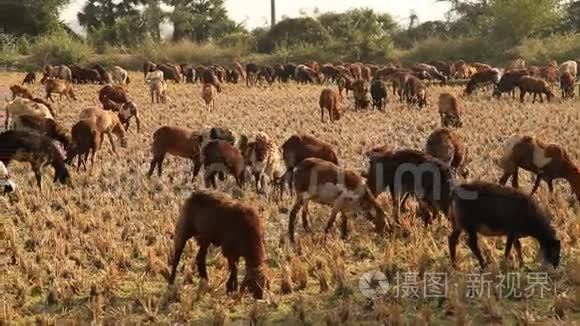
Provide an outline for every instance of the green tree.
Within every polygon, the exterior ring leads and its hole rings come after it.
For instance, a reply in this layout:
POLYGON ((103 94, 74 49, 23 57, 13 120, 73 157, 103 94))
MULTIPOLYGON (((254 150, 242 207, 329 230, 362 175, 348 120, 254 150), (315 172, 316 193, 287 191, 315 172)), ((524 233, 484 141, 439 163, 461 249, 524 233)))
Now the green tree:
POLYGON ((7 33, 21 36, 26 35, 35 36, 47 33, 57 29, 62 26, 58 16, 61 8, 68 4, 70 0, 0 0, 0 29, 7 33))
POLYGON ((557 0, 493 0, 490 6, 491 29, 495 38, 499 40, 504 40, 518 43, 526 37, 535 35, 552 30, 560 20, 561 18, 557 0))
POLYGON ((173 37, 175 41, 185 38, 191 39, 199 43, 208 41, 213 38, 218 38, 228 34, 245 31, 240 24, 237 24, 228 18, 226 10, 224 6, 224 0, 163 0, 167 4, 173 6, 173 12, 168 16, 174 26, 173 37))
POLYGON ((282 44, 287 47, 310 44, 323 45, 328 44, 331 38, 329 33, 327 31, 318 21, 311 17, 301 17, 297 18, 290 18, 281 20, 268 31, 264 38, 258 41, 258 50, 261 52, 272 52, 277 46, 282 44))

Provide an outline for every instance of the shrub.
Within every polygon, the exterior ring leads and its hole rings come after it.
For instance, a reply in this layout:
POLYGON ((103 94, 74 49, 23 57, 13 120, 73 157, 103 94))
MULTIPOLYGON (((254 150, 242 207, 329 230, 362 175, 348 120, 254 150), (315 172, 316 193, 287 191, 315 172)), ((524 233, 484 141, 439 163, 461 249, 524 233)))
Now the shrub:
POLYGON ((560 63, 568 60, 580 58, 580 33, 575 34, 559 35, 555 35, 545 38, 530 38, 526 39, 519 45, 509 50, 506 54, 512 58, 516 58, 520 57, 526 60, 529 64, 544 65, 551 60, 555 60, 560 63))
POLYGON ((65 64, 80 63, 84 62, 91 57, 95 53, 89 45, 82 41, 74 39, 64 32, 56 32, 40 37, 37 41, 31 48, 31 59, 37 66, 41 66, 45 64, 65 64))
POLYGON ((468 61, 483 61, 495 63, 502 59, 504 48, 498 43, 485 38, 471 37, 467 38, 449 39, 429 38, 416 43, 414 47, 404 53, 400 60, 404 63, 409 64, 416 62, 422 62, 432 60, 455 60, 462 59, 468 61))

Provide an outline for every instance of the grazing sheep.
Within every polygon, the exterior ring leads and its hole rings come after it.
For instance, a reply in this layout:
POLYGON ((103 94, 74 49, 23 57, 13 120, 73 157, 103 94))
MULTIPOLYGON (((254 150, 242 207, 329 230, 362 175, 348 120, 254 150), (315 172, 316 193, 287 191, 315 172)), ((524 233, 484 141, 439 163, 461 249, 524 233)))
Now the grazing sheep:
POLYGON ((166 84, 162 79, 156 78, 154 78, 150 80, 149 86, 150 92, 151 102, 159 104, 159 103, 164 104, 166 103, 166 99, 165 95, 167 87, 166 88, 166 84))
POLYGON ((281 184, 281 179, 285 171, 285 167, 280 150, 274 141, 265 133, 260 132, 255 135, 254 140, 249 142, 245 151, 243 154, 246 166, 249 166, 251 172, 255 180, 256 191, 260 192, 264 190, 266 183, 266 177, 271 184, 281 184))
POLYGON ((10 89, 12 93, 12 99, 13 101, 16 97, 20 97, 29 99, 33 99, 34 97, 29 89, 20 85, 11 85, 10 89))
POLYGON ((7 104, 5 108, 6 115, 5 122, 5 128, 8 129, 11 119, 13 126, 14 121, 17 116, 24 115, 30 115, 45 118, 54 119, 54 115, 50 107, 38 101, 24 98, 17 98, 7 104))
POLYGON ((206 266, 206 258, 208 249, 211 243, 221 247, 223 255, 228 261, 230 275, 226 283, 227 293, 236 292, 238 287, 237 272, 237 264, 240 257, 244 257, 246 268, 246 274, 241 286, 243 291, 246 287, 256 299, 262 299, 264 290, 267 286, 267 281, 262 267, 265 260, 264 231, 260 216, 252 207, 226 197, 220 194, 200 191, 194 191, 184 204, 176 222, 173 240, 173 249, 171 254, 171 272, 168 278, 168 283, 173 285, 182 252, 188 240, 194 236, 199 246, 196 258, 196 264, 200 278, 208 281, 206 266))
POLYGON ((13 126, 13 130, 21 130, 35 132, 60 142, 65 148, 70 144, 70 138, 66 128, 51 118, 42 117, 31 115, 19 115, 14 118, 13 126))
POLYGON ((31 85, 31 86, 35 84, 36 80, 36 74, 33 72, 28 72, 25 77, 22 83, 22 85, 27 84, 31 85))
POLYGON ((536 98, 537 94, 540 98, 540 102, 543 103, 543 99, 542 94, 546 94, 547 101, 550 102, 554 95, 551 89, 549 84, 544 80, 536 77, 528 76, 524 76, 519 80, 520 98, 520 102, 524 103, 524 97, 528 92, 533 94, 533 99, 532 103, 535 103, 536 98))
POLYGON ((570 184, 572 191, 580 202, 580 173, 579 169, 573 162, 566 151, 558 145, 554 144, 546 144, 530 136, 520 135, 513 135, 505 144, 503 154, 498 163, 504 173, 498 182, 503 185, 512 177, 512 186, 518 188, 518 168, 521 168, 537 175, 531 194, 534 194, 543 179, 548 185, 551 194, 553 191, 553 180, 559 178, 566 179, 570 184))
POLYGON ((528 74, 527 70, 523 69, 522 70, 508 71, 502 75, 499 82, 494 89, 493 96, 499 98, 501 97, 502 93, 512 93, 512 96, 515 100, 515 88, 519 87, 520 82, 523 76, 525 76, 528 74))
MULTIPOLYGON (((391 194, 393 202, 393 216, 398 219, 401 202, 401 196, 408 193, 417 197, 421 205, 427 208, 434 214, 436 209, 443 213, 447 212, 450 201, 450 192, 452 184, 452 173, 450 167, 440 160, 424 152, 410 149, 394 151, 386 151, 372 156, 369 161, 368 176, 369 187, 373 195, 377 196, 388 188, 391 194)), ((430 220, 428 216, 421 215, 426 226, 430 220)))
POLYGON ((562 98, 565 99, 570 98, 570 99, 574 98, 574 92, 575 80, 573 76, 569 71, 565 71, 560 77, 560 85, 562 94, 562 98))
POLYGON ((425 150, 426 153, 440 160, 450 166, 451 169, 454 174, 458 174, 464 178, 467 178, 469 174, 467 167, 467 157, 468 151, 462 139, 458 134, 447 128, 438 128, 430 134, 426 141, 425 150))
POLYGON ((3 162, 0 161, 0 193, 1 195, 5 195, 15 191, 16 189, 16 185, 13 180, 11 180, 9 173, 3 162))
POLYGON ((497 69, 488 69, 490 70, 485 70, 477 73, 473 75, 466 86, 464 93, 465 95, 469 95, 473 94, 476 89, 485 85, 492 84, 494 85, 500 82, 501 76, 501 72, 497 69))
MULTIPOLYGON (((224 140, 211 140, 202 150, 203 155, 204 177, 204 182, 206 187, 212 186, 214 188, 218 188, 215 179, 216 175, 224 173, 229 173, 234 177, 238 186, 242 187, 244 183, 245 164, 240 150, 229 142, 224 140)), ((199 170, 194 171, 194 178, 199 171, 199 170)))
POLYGON ((204 83, 202 89, 201 96, 205 103, 207 109, 215 109, 215 100, 217 96, 217 91, 215 87, 210 83, 204 83))
POLYGON ((121 84, 129 84, 130 82, 129 76, 127 71, 121 67, 119 66, 114 66, 112 69, 111 73, 112 81, 121 84))
POLYGON ((448 93, 443 93, 439 95, 438 103, 438 107, 441 120, 441 125, 444 127, 455 127, 459 128, 463 126, 461 117, 463 109, 463 107, 458 98, 452 94, 448 93))
POLYGON ((519 238, 532 237, 538 241, 542 255, 543 263, 548 263, 555 267, 559 266, 561 245, 554 229, 550 224, 551 219, 547 212, 540 208, 536 202, 529 196, 517 190, 495 184, 482 182, 472 182, 474 183, 463 184, 453 191, 449 217, 453 230, 448 239, 450 257, 452 264, 456 267, 456 249, 459 238, 462 232, 468 233, 467 243, 483 269, 486 265, 478 246, 478 234, 486 236, 508 236, 504 255, 506 259, 509 257, 512 246, 514 246, 521 265, 523 265, 522 247, 519 238), (467 198, 465 194, 473 194, 467 198))
POLYGON ((369 106, 370 102, 369 95, 369 85, 363 79, 358 79, 353 82, 352 87, 354 97, 355 101, 355 110, 361 109, 365 109, 369 106))
POLYGON ((385 111, 387 102, 387 98, 388 94, 387 89, 383 81, 378 79, 374 79, 371 83, 370 91, 373 104, 373 108, 377 108, 378 110, 385 111))
POLYGON ((99 90, 98 97, 101 103, 105 104, 105 97, 117 103, 122 104, 129 102, 127 91, 123 86, 119 85, 105 85, 99 90))
POLYGON ((94 158, 100 144, 101 144, 102 134, 99 130, 94 119, 85 119, 77 122, 71 129, 71 141, 70 146, 67 147, 67 163, 73 163, 74 158, 78 156, 77 166, 76 171, 78 172, 82 163, 85 171, 87 170, 86 162, 90 153, 91 155, 91 169, 94 165, 94 158))
POLYGON ((11 130, 0 133, 0 161, 7 166, 13 160, 30 163, 36 178, 38 188, 41 190, 42 172, 42 167, 48 164, 54 168, 55 172, 53 182, 59 182, 71 186, 70 176, 64 162, 64 156, 61 150, 54 143, 52 139, 37 133, 31 133, 27 131, 22 131, 11 130))
POLYGON ((407 99, 407 103, 411 105, 418 105, 419 109, 427 105, 427 88, 425 84, 415 76, 409 76, 405 84, 404 90, 405 98, 407 99))
POLYGON ((339 106, 340 104, 340 95, 333 90, 329 88, 325 88, 321 93, 319 100, 319 104, 321 112, 321 122, 324 122, 324 111, 327 109, 330 121, 333 122, 340 119, 341 115, 339 106))
MULTIPOLYGON (((90 119, 94 119, 96 127, 99 133, 106 134, 112 147, 112 151, 116 154, 116 150, 113 138, 113 134, 120 140, 120 146, 124 148, 127 147, 127 139, 125 131, 118 116, 115 112, 103 110, 99 108, 88 108, 81 111, 79 115, 79 120, 90 119)), ((100 148, 105 137, 101 137, 101 142, 98 147, 100 148)))
POLYGON ((347 238, 348 230, 347 212, 368 211, 375 211, 375 232, 382 232, 387 224, 385 220, 385 213, 365 183, 364 178, 349 170, 343 169, 330 162, 316 158, 307 158, 296 166, 293 177, 293 184, 297 197, 290 214, 288 231, 290 240, 294 243, 294 226, 298 212, 302 208, 302 219, 304 230, 310 231, 308 219, 308 205, 310 200, 333 207, 324 233, 329 233, 339 212, 342 216, 341 233, 343 238, 347 238))
POLYGON ((50 79, 45 82, 46 99, 54 101, 51 95, 54 93, 59 94, 61 100, 63 95, 68 99, 76 100, 76 98, 71 83, 63 80, 57 79, 50 79))

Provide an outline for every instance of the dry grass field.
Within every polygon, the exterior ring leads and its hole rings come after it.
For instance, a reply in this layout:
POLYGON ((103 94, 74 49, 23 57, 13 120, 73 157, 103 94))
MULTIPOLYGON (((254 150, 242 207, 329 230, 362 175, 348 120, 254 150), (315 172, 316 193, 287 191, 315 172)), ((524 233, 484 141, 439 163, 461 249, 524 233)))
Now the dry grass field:
MULTIPOLYGON (((201 85, 169 85, 170 104, 152 106, 141 74, 133 73, 129 93, 140 109, 143 129, 138 134, 133 123, 129 133, 129 145, 114 156, 106 140, 91 172, 72 173, 74 189, 52 184, 52 169, 46 168, 42 194, 38 191, 29 165, 15 162, 8 167, 19 187, 19 201, 12 203, 0 197, 3 245, 1 258, 2 278, 2 303, 0 307, 0 324, 32 322, 64 324, 158 324, 181 323, 207 325, 309 324, 313 325, 374 324, 402 325, 407 324, 575 324, 580 318, 580 211, 567 183, 559 180, 551 197, 544 183, 535 198, 553 214, 553 221, 563 245, 561 267, 547 274, 551 280, 542 296, 531 274, 544 271, 536 261, 537 244, 530 239, 523 240, 525 267, 503 259, 504 238, 481 240, 484 255, 491 263, 483 277, 493 280, 489 294, 474 295, 473 274, 481 272, 463 237, 458 247, 459 271, 451 268, 446 241, 451 228, 445 219, 426 228, 415 215, 415 202, 392 234, 379 236, 372 232, 373 225, 361 218, 351 219, 349 240, 339 240, 338 229, 326 240, 323 231, 331 209, 313 203, 309 208, 314 231, 307 235, 297 223, 297 244, 291 245, 287 239, 288 210, 294 202, 287 197, 282 201, 267 200, 248 185, 242 192, 235 191, 233 179, 221 184, 221 190, 232 194, 259 210, 266 227, 267 272, 271 286, 264 300, 255 301, 249 294, 226 296, 227 263, 218 250, 210 250, 208 257, 209 286, 201 286, 194 263, 197 245, 191 240, 182 257, 175 286, 169 288, 164 278, 177 212, 191 191, 202 187, 201 177, 191 183, 191 164, 182 158, 167 157, 163 177, 145 177, 149 167, 151 135, 162 124, 188 127, 225 126, 243 133, 265 131, 280 144, 295 132, 310 133, 334 145, 342 165, 358 171, 366 166, 362 154, 374 145, 387 144, 398 147, 422 149, 428 134, 440 125, 435 104, 440 91, 463 92, 459 87, 430 87, 430 105, 421 111, 401 105, 391 97, 386 112, 352 112, 352 98, 342 103, 347 112, 337 123, 321 123, 317 102, 322 86, 275 85, 248 89, 245 85, 225 85, 225 91, 218 95, 215 111, 207 112, 200 96, 201 85), (372 301, 361 295, 359 280, 364 272, 378 270, 389 277, 389 292, 372 301), (423 296, 423 288, 435 273, 446 273, 447 295, 443 297, 423 296), (507 273, 520 277, 520 284, 506 284, 501 292, 497 280, 507 273), (534 289, 534 295, 504 296, 506 290, 534 289)), ((566 147, 574 161, 580 165, 580 100, 532 105, 530 99, 523 105, 508 98, 490 101, 488 91, 465 101, 464 127, 458 131, 469 147, 471 178, 496 182, 501 174, 492 160, 499 157, 504 141, 514 133, 526 133, 566 147)), ((57 119, 72 127, 82 108, 98 105, 98 85, 75 86, 78 100, 56 102, 57 119)), ((23 79, 23 73, 2 73, 0 77, 1 90, 23 79)), ((532 176, 523 171, 521 179, 523 189, 530 192, 532 176)), ((391 200, 383 194, 379 201, 390 213, 391 200)), ((37 96, 45 95, 39 84, 33 88, 37 96)))

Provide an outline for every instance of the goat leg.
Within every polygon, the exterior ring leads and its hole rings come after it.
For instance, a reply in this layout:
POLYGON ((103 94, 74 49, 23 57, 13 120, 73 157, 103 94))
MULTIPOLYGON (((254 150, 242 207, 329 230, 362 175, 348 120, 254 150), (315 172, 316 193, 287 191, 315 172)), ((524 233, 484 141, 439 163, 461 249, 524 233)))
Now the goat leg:
POLYGON ((483 258, 480 250, 478 244, 478 239, 475 231, 470 231, 472 232, 468 232, 468 244, 473 253, 476 257, 482 269, 484 269, 486 265, 486 264, 483 258))
POLYGON ((237 272, 237 260, 232 257, 228 257, 228 262, 230 273, 230 275, 226 283, 226 289, 227 293, 229 293, 237 291, 238 287, 237 272))
POLYGON ((456 249, 458 242, 459 237, 461 234, 461 230, 459 229, 453 229, 453 230, 448 239, 449 252, 451 261, 454 268, 455 266, 456 268, 456 249))
POLYGON ((303 205, 303 202, 300 196, 299 197, 298 195, 295 203, 290 213, 289 218, 289 225, 288 229, 290 241, 294 243, 294 227, 296 219, 298 212, 303 205))

